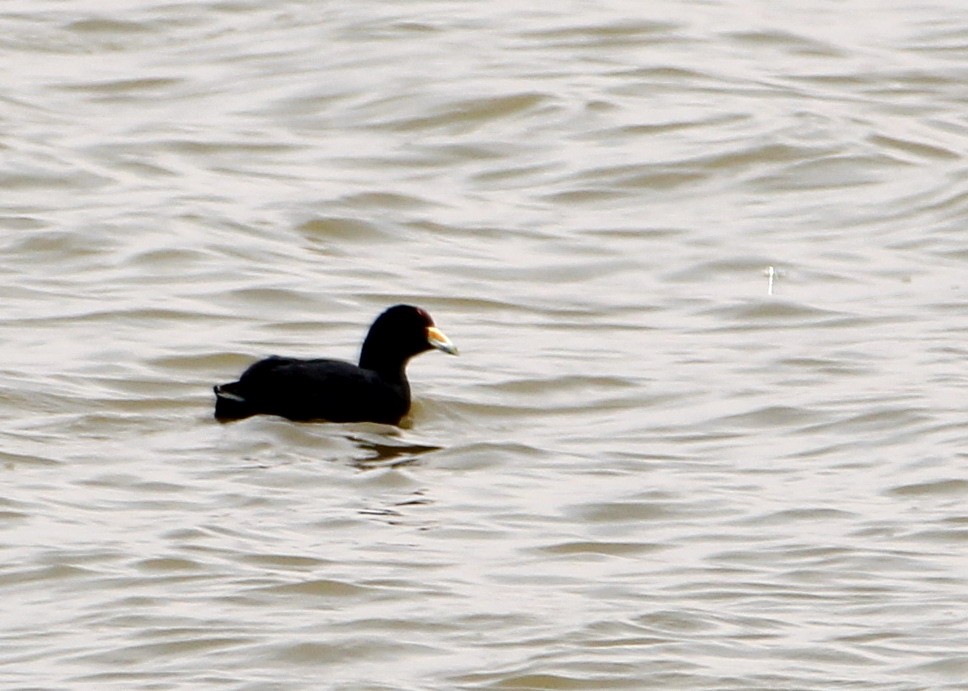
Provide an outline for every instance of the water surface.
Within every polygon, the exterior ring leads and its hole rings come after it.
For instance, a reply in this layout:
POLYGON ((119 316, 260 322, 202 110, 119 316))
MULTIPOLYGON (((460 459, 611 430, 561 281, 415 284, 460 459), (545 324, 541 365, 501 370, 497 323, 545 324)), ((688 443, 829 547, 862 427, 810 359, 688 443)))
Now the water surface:
POLYGON ((468 689, 962 688, 968 675, 966 236, 968 8, 957 2, 612 2, 527 8, 511 3, 121 2, 9 2, 0 9, 0 182, 0 410, 4 488, 0 493, 0 679, 7 688, 468 689), (266 353, 354 358, 371 318, 396 301, 424 305, 464 353, 458 360, 429 354, 412 362, 413 420, 402 429, 373 425, 301 425, 267 417, 224 426, 211 420, 211 389, 266 353))

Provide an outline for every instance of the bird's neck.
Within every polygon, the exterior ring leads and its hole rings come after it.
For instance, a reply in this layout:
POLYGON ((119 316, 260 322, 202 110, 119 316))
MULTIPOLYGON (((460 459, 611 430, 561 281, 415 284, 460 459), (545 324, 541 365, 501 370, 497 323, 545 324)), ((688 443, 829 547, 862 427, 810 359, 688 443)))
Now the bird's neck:
POLYGON ((364 369, 368 369, 377 372, 381 377, 390 381, 406 381, 405 370, 408 359, 390 356, 379 348, 370 347, 365 343, 360 356, 359 366, 364 369))

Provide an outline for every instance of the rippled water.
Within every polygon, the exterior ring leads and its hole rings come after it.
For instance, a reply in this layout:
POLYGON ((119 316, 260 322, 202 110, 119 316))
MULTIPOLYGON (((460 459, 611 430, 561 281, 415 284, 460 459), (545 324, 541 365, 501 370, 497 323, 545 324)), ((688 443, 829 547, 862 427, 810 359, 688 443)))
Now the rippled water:
POLYGON ((564 3, 523 9, 516 3, 398 2, 34 2, 7 0, 0 9, 0 315, 3 489, 0 493, 0 680, 5 688, 472 689, 963 688, 968 677, 968 337, 968 119, 968 7, 962 2, 729 1, 564 3), (421 356, 409 368, 416 399, 412 426, 300 425, 269 417, 222 426, 211 420, 211 388, 269 352, 354 358, 368 323, 385 305, 406 300, 429 308, 464 356, 421 356))

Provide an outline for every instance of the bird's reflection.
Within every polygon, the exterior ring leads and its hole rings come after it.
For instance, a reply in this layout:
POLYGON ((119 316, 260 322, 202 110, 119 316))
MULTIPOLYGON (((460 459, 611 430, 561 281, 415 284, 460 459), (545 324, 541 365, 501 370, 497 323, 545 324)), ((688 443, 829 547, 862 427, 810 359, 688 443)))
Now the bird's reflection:
POLYGON ((362 515, 380 518, 390 525, 401 525, 407 522, 405 518, 404 508, 408 507, 428 505, 434 503, 431 499, 427 497, 425 488, 413 492, 405 498, 385 506, 369 506, 365 508, 359 509, 358 513, 362 515))
POLYGON ((369 453, 368 457, 354 459, 353 464, 361 470, 370 470, 383 468, 404 466, 417 463, 424 454, 442 449, 443 447, 435 445, 408 443, 402 443, 390 444, 385 441, 359 436, 349 436, 348 438, 360 448, 369 453))

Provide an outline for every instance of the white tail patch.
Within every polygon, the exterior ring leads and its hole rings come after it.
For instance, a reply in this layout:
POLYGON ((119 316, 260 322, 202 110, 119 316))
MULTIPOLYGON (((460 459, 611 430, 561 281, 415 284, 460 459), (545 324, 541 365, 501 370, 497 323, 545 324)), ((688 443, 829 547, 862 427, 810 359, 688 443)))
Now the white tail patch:
POLYGON ((215 390, 218 397, 229 400, 242 403, 246 400, 242 397, 227 391, 221 386, 217 386, 215 390))

